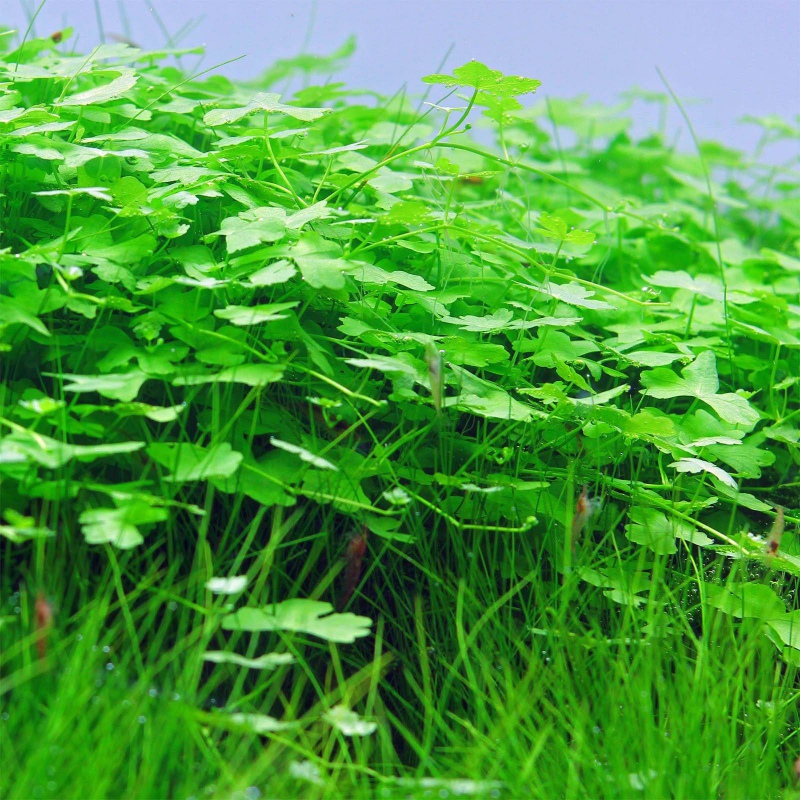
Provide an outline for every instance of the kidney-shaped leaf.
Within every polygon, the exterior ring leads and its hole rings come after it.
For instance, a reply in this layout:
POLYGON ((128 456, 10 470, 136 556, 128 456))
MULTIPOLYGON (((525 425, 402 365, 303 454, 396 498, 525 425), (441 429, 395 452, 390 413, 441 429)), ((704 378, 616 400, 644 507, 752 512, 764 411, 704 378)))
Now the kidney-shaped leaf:
POLYGON ((795 649, 800 650, 800 610, 796 610, 789 613, 781 615, 769 620, 768 624, 780 638, 784 644, 795 649))
POLYGON ((126 402, 131 402, 136 398, 142 385, 149 377, 143 372, 135 369, 124 373, 111 373, 104 375, 89 375, 69 374, 55 375, 51 373, 43 373, 49 376, 60 377, 69 382, 64 385, 64 390, 78 393, 89 392, 97 392, 101 396, 126 402))
POLYGON ((304 108, 285 104, 280 102, 280 95, 273 93, 257 93, 247 105, 229 109, 214 109, 205 114, 203 120, 208 126, 218 126, 233 123, 251 114, 262 111, 281 113, 303 121, 314 121, 322 116, 330 110, 326 108, 304 108))
POLYGON ((236 726, 240 726, 258 734, 262 734, 281 731, 296 727, 299 723, 292 721, 282 721, 268 715, 258 714, 235 713, 228 715, 227 719, 236 726))
POLYGON ((224 617, 221 626, 228 630, 251 631, 293 631, 307 633, 332 642, 351 643, 356 639, 367 635, 372 622, 369 618, 348 613, 331 613, 333 609, 332 605, 326 602, 307 599, 292 599, 260 608, 246 607, 224 617))
POLYGON ((691 473, 708 472, 714 476, 723 483, 729 486, 734 490, 738 489, 736 482, 728 472, 717 466, 701 459, 693 458, 683 458, 675 462, 672 462, 669 466, 674 467, 679 473, 691 473))
POLYGON ((475 60, 471 60, 465 64, 454 69, 452 75, 440 74, 432 74, 423 78, 424 83, 448 86, 461 86, 473 88, 493 94, 500 97, 513 97, 533 92, 540 86, 541 82, 537 80, 518 76, 506 76, 500 71, 491 69, 482 63, 475 60))
POLYGON ((214 477, 228 477, 234 474, 239 467, 243 457, 241 453, 233 451, 229 443, 224 442, 217 446, 205 448, 189 443, 153 443, 146 450, 153 460, 172 471, 167 480, 179 482, 203 480, 214 477))
POLYGON ((754 618, 766 620, 785 616, 786 612, 784 604, 771 588, 763 584, 747 583, 731 587, 714 584, 706 583, 705 588, 706 599, 708 604, 726 613, 738 618, 754 618))
POLYGON ((133 452, 143 447, 145 443, 133 441, 92 445, 71 445, 32 431, 23 430, 9 435, 0 440, 3 456, 0 460, 21 462, 32 461, 48 468, 56 469, 74 459, 86 462, 91 462, 105 456, 133 452))
POLYGON ((297 455, 304 461, 311 464, 317 468, 338 471, 338 467, 332 463, 300 446, 289 443, 271 436, 270 442, 273 446, 283 450, 297 455))
POLYGON ((343 251, 337 243, 326 239, 313 232, 309 232, 304 234, 292 248, 280 251, 281 255, 288 255, 298 265, 305 281, 314 288, 326 288, 337 290, 345 286, 345 271, 352 267, 352 263, 341 257, 343 251))
POLYGON ((282 313, 298 305, 297 301, 250 306, 230 305, 214 311, 215 316, 229 321, 235 326, 248 326, 285 319, 287 314, 282 313))
POLYGON ((138 77, 133 70, 123 67, 114 67, 120 75, 109 82, 88 90, 68 96, 54 104, 56 105, 71 106, 82 106, 105 103, 120 96, 129 90, 136 84, 138 77))
POLYGON ((228 663, 248 668, 262 670, 273 670, 280 666, 293 663, 294 658, 291 654, 285 653, 269 653, 259 657, 253 658, 248 658, 235 653, 224 651, 207 651, 203 656, 203 660, 214 663, 228 663))
POLYGON ((142 543, 143 538, 137 526, 167 520, 168 513, 165 508, 152 506, 141 500, 134 500, 117 508, 97 508, 84 511, 79 518, 87 542, 91 544, 109 543, 121 549, 130 549, 142 543))
POLYGON ((248 578, 243 574, 238 576, 222 577, 215 577, 210 579, 205 582, 205 588, 211 592, 217 594, 237 594, 243 591, 248 585, 248 578))
POLYGON ((759 414, 746 399, 734 393, 717 394, 719 387, 715 355, 711 350, 705 350, 691 364, 684 368, 682 378, 668 368, 659 368, 643 372, 641 376, 641 382, 649 396, 660 399, 666 399, 683 396, 695 397, 711 406, 723 421, 751 427, 759 420, 759 414))
POLYGON ((342 704, 338 704, 326 712, 324 716, 325 720, 345 736, 368 736, 375 732, 377 728, 377 723, 368 721, 361 718, 358 714, 342 704))

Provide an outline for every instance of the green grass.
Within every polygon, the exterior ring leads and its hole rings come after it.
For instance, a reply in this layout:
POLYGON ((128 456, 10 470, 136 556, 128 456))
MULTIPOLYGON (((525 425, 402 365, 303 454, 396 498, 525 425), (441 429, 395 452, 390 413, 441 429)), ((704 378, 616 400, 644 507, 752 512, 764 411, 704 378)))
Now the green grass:
MULTIPOLYGON (((693 155, 675 149, 658 133, 633 141, 621 113, 571 100, 524 104, 539 82, 497 73, 476 62, 428 79, 427 103, 352 92, 328 80, 344 54, 282 63, 249 88, 212 75, 186 76, 154 54, 115 44, 78 57, 66 31, 61 43, 0 35, 0 696, 0 795, 10 798, 505 797, 773 798, 794 796, 799 714, 800 325, 798 164, 766 165, 715 142, 696 142, 693 155), (270 92, 297 71, 315 79, 289 98, 270 92), (471 125, 487 125, 495 146, 471 139, 471 125)), ((796 122, 763 118, 764 142, 800 138, 796 122)), ((662 119, 676 102, 669 94, 628 99, 662 104, 662 119)))

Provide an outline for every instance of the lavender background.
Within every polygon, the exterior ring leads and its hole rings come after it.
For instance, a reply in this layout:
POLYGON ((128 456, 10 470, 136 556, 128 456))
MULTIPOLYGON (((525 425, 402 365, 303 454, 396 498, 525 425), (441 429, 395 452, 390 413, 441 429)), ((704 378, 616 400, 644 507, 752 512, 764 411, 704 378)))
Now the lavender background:
MULTIPOLYGON (((593 101, 611 103, 632 86, 662 92, 666 89, 655 71, 658 65, 687 107, 697 134, 752 153, 760 134, 755 126, 736 123, 744 115, 777 115, 787 120, 800 113, 800 0, 490 0, 178 0, 47 0, 34 25, 38 35, 47 35, 69 24, 75 29, 77 50, 85 51, 112 34, 122 35, 145 48, 160 47, 172 36, 183 47, 205 44, 205 57, 184 57, 183 67, 190 70, 204 69, 242 55, 247 57, 219 69, 230 77, 253 78, 276 59, 295 56, 301 51, 322 55, 337 49, 351 33, 358 37, 358 50, 337 78, 353 88, 371 88, 390 95, 404 86, 412 93, 422 93, 421 77, 439 69, 446 54, 445 72, 473 57, 508 74, 520 74, 543 81, 537 97, 571 97, 584 93, 593 101)), ((0 24, 24 30, 40 0, 0 0, 0 24)), ((656 125, 655 111, 638 104, 635 132, 642 133, 656 125)), ((675 107, 669 111, 669 131, 678 134, 681 147, 692 147, 675 107)), ((777 161, 797 156, 796 142, 775 145, 766 158, 777 161)))

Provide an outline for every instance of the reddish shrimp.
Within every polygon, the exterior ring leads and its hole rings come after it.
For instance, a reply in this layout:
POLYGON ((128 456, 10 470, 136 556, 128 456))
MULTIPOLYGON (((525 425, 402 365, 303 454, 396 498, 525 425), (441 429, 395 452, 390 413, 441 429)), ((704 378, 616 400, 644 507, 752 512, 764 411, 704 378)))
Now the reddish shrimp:
POLYGON ((368 532, 367 527, 363 526, 361 532, 353 534, 350 538, 345 553, 344 582, 338 605, 341 610, 346 606, 359 582, 361 575, 363 558, 366 552, 368 532))
POLYGON ((598 499, 589 497, 586 484, 584 485, 576 503, 574 514, 572 519, 571 534, 571 545, 574 550, 583 530, 591 516, 600 509, 601 503, 598 499))
POLYGON ((777 506, 777 513, 772 526, 765 548, 766 552, 768 556, 773 556, 777 554, 780 544, 785 525, 784 510, 782 506, 777 506))
POLYGON ((51 605, 45 596, 44 592, 39 591, 34 605, 36 633, 36 647, 39 660, 44 660, 47 655, 47 640, 53 621, 53 610, 51 605))

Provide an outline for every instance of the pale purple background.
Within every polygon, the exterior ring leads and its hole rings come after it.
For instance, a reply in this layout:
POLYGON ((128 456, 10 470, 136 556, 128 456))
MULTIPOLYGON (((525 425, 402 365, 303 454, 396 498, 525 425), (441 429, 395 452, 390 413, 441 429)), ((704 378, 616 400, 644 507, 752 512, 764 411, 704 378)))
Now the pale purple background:
MULTIPOLYGON (((338 79, 355 88, 371 88, 390 95, 404 85, 413 93, 422 93, 421 77, 437 70, 451 45, 453 49, 445 65, 447 71, 473 57, 502 72, 536 78, 543 82, 537 96, 568 97, 586 93, 591 100, 610 103, 632 86, 665 92, 655 67, 659 66, 680 98, 693 101, 687 107, 698 135, 752 152, 759 135, 757 128, 736 123, 742 115, 777 115, 788 120, 800 113, 800 0, 594 0, 317 0, 126 0, 47 0, 35 23, 39 36, 69 25, 76 29, 78 50, 87 51, 100 40, 96 11, 99 6, 104 33, 124 35, 145 48, 164 45, 167 34, 173 36, 192 19, 196 24, 180 41, 180 46, 206 45, 200 69, 243 55, 247 57, 220 69, 229 76, 250 79, 276 59, 304 51, 321 55, 337 49, 351 32, 358 37, 358 50, 338 79)), ((39 0, 0 0, 0 24, 24 29, 39 0)), ((797 145, 784 143, 767 156, 770 160, 796 157, 797 145)), ((643 132, 656 123, 641 104, 636 131, 643 132)), ((676 109, 670 109, 670 130, 684 129, 676 109)), ((197 69, 196 56, 183 60, 184 68, 197 69)), ((680 135, 681 147, 691 147, 685 129, 680 135)))

